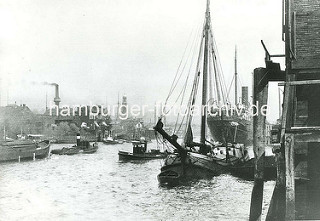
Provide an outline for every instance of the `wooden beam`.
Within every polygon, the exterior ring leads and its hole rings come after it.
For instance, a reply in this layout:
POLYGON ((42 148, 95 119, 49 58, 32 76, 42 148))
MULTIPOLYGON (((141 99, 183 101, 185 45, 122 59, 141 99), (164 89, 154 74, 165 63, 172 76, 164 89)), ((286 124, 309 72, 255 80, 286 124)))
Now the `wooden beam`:
POLYGON ((318 132, 320 131, 320 127, 318 126, 310 126, 308 127, 292 127, 286 130, 286 132, 291 133, 298 133, 302 134, 300 133, 311 132, 318 132))
POLYGON ((320 80, 307 80, 303 81, 299 81, 283 82, 279 83, 278 86, 283 86, 287 85, 290 86, 305 85, 309 85, 320 84, 320 80))
POLYGON ((320 131, 316 131, 318 132, 307 133, 295 134, 295 143, 301 142, 306 143, 304 142, 309 142, 320 143, 320 131))
POLYGON ((285 55, 283 54, 277 54, 273 55, 270 55, 270 57, 285 57, 285 55))
POLYGON ((320 72, 320 68, 305 68, 303 69, 291 69, 293 70, 289 73, 292 74, 299 74, 297 75, 302 74, 319 74, 320 72))
POLYGON ((285 71, 277 70, 262 68, 256 68, 254 70, 256 82, 255 83, 258 91, 262 90, 269 82, 274 81, 285 81, 285 71))
MULTIPOLYGON (((257 221, 261 220, 262 207, 263 199, 264 175, 264 167, 265 145, 265 127, 266 117, 261 114, 257 114, 259 115, 253 117, 253 146, 255 158, 254 177, 254 186, 252 191, 250 212, 250 216, 249 221, 257 221)), ((261 73, 255 70, 254 79, 254 85, 253 102, 254 104, 258 102, 262 105, 266 105, 268 97, 268 83, 261 91, 261 87, 259 87, 259 78, 261 73)))
POLYGON ((292 134, 286 134, 285 137, 285 156, 286 176, 286 217, 285 215, 286 220, 294 220, 295 218, 295 192, 294 165, 294 135, 292 134))

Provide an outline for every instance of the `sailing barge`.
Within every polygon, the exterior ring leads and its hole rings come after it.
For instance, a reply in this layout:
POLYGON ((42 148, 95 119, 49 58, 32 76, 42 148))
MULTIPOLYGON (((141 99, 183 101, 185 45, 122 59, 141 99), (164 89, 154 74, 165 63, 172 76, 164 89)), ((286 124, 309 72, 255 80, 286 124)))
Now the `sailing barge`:
MULTIPOLYGON (((242 108, 239 115, 229 116, 228 102, 229 103, 226 91, 222 86, 222 71, 217 59, 217 49, 213 37, 210 18, 209 0, 207 0, 206 16, 200 48, 197 66, 192 89, 188 104, 184 135, 182 144, 177 143, 178 137, 174 134, 170 136, 163 128, 163 124, 160 118, 154 129, 176 149, 176 153, 171 154, 167 157, 158 177, 160 183, 172 185, 178 184, 182 181, 193 179, 209 178, 224 173, 229 172, 247 179, 253 179, 254 162, 254 157, 249 157, 247 146, 251 144, 252 134, 252 124, 250 119, 246 115, 246 109, 242 108), (202 99, 201 104, 204 111, 201 117, 201 132, 200 143, 193 140, 192 128, 193 110, 195 104, 199 81, 202 76, 202 99), (213 138, 213 142, 206 139, 207 125, 213 138), (217 104, 208 107, 209 102, 217 104), (210 93, 208 93, 208 86, 211 86, 210 93), (220 108, 217 115, 215 109, 220 108), (203 59, 202 71, 200 64, 203 59), (216 86, 213 88, 213 82, 216 86), (215 99, 212 94, 216 95, 215 99)), ((276 173, 274 157, 270 155, 265 165, 266 169, 265 178, 268 179, 274 177, 276 173)), ((237 94, 235 91, 235 108, 240 107, 237 103, 237 94)), ((237 92, 237 85, 235 89, 237 92)))
MULTIPOLYGON (((254 155, 251 147, 246 147, 243 145, 238 144, 230 145, 227 148, 215 146, 206 147, 211 149, 207 154, 196 152, 189 148, 185 148, 178 144, 176 135, 171 136, 162 129, 163 125, 160 119, 154 129, 158 132, 176 148, 176 153, 168 155, 164 162, 164 164, 161 168, 161 172, 158 176, 158 180, 161 184, 176 185, 187 181, 201 179, 208 179, 224 173, 228 173, 247 180, 253 180, 254 170, 254 155)), ((276 166, 274 156, 271 154, 265 157, 265 179, 270 180, 276 178, 276 166)), ((202 146, 194 142, 193 148, 197 145, 202 146)))

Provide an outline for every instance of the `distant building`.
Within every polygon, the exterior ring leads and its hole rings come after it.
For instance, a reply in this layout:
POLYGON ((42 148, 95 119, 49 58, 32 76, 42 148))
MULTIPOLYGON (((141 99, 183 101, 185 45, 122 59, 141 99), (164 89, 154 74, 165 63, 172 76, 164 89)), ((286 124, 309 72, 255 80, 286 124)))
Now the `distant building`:
POLYGON ((18 134, 22 134, 39 133, 43 130, 44 126, 44 125, 41 119, 35 114, 24 104, 20 105, 14 104, 9 104, 9 105, 2 107, 0 107, 0 115, 1 137, 2 139, 4 129, 5 127, 6 134, 7 136, 16 139, 18 134))

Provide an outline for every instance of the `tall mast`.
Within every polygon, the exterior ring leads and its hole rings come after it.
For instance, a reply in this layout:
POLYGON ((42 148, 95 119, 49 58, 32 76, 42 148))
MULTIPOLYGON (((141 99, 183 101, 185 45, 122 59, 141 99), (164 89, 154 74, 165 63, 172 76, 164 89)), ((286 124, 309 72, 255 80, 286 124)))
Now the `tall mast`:
POLYGON ((237 86, 237 74, 238 76, 237 71, 237 46, 235 46, 235 105, 237 105, 238 101, 237 103, 238 99, 237 92, 238 91, 237 86))
POLYGON ((207 115, 206 111, 207 111, 205 107, 206 107, 207 101, 207 93, 208 69, 208 47, 210 20, 210 12, 209 8, 210 4, 210 0, 207 0, 206 16, 206 20, 204 28, 205 41, 204 52, 204 58, 203 73, 203 77, 202 104, 203 111, 202 115, 201 124, 201 135, 200 142, 203 144, 205 144, 206 129, 206 121, 207 115))
POLYGON ((45 103, 46 101, 46 106, 45 111, 49 110, 48 109, 48 103, 47 99, 48 95, 47 97, 47 91, 46 94, 46 98, 45 103))
POLYGON ((6 140, 6 128, 4 124, 4 133, 3 138, 5 142, 6 140))
POLYGON ((117 121, 118 121, 120 109, 120 104, 119 97, 119 93, 118 91, 118 96, 117 107, 116 120, 117 121))
POLYGON ((156 125, 158 120, 157 117, 157 104, 155 101, 154 110, 154 121, 156 125))
POLYGON ((2 80, 0 76, 0 106, 1 108, 1 96, 2 94, 1 95, 2 91, 2 81, 1 80, 2 80))

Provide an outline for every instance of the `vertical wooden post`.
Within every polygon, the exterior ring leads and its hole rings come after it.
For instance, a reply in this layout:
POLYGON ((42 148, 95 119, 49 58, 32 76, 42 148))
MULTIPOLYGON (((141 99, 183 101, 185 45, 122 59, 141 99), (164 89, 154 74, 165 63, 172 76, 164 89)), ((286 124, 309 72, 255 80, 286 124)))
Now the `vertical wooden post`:
MULTIPOLYGON (((307 191, 306 195, 307 203, 307 210, 305 216, 306 219, 315 220, 320 220, 320 169, 319 171, 320 165, 320 143, 314 142, 309 141, 307 145, 307 177, 309 180, 306 186, 307 191)), ((309 119, 308 126, 316 126, 320 125, 320 102, 318 96, 308 96, 308 117, 309 119)), ((315 85, 313 86, 309 86, 308 90, 314 94, 320 94, 320 85, 315 85)), ((319 79, 319 76, 314 76, 318 79, 319 79)), ((316 134, 313 135, 317 136, 316 134)))
POLYGON ((317 143, 311 142, 313 143, 308 143, 307 172, 309 180, 310 179, 308 183, 307 184, 307 197, 306 195, 307 201, 307 208, 308 208, 305 215, 306 219, 315 220, 319 220, 320 218, 320 184, 319 186, 320 180, 320 170, 319 172, 320 164, 319 160, 320 154, 320 149, 319 151, 320 146, 319 143, 317 143))
MULTIPOLYGON (((290 86, 286 85, 284 89, 284 96, 282 116, 281 129, 281 147, 279 151, 276 155, 277 167, 277 179, 276 184, 271 201, 266 219, 266 221, 281 220, 285 220, 287 212, 287 200, 287 181, 286 177, 287 171, 287 161, 288 161, 288 165, 294 162, 289 163, 287 158, 292 155, 292 160, 294 151, 292 145, 292 152, 288 153, 289 148, 288 147, 286 132, 286 129, 289 129, 292 125, 293 108, 294 92, 290 86)), ((295 76, 290 73, 290 69, 286 68, 286 82, 294 81, 295 76)), ((290 139, 290 141, 293 135, 289 135, 290 139)), ((294 173, 293 178, 294 180, 294 173)), ((290 143, 291 146, 291 140, 290 143)), ((288 181, 289 182, 293 181, 288 181)))
MULTIPOLYGON (((286 207, 288 206, 286 200, 287 195, 286 186, 287 182, 293 182, 286 180, 286 175, 288 171, 286 169, 287 163, 292 164, 288 161, 287 157, 294 153, 292 146, 292 152, 288 153, 288 149, 290 149, 286 140, 285 134, 286 130, 292 126, 293 114, 292 116, 294 92, 290 86, 286 84, 284 91, 283 109, 282 113, 281 134, 281 147, 279 153, 276 154, 277 166, 277 180, 268 212, 267 216, 266 221, 277 220, 284 220, 287 216, 287 211, 286 207)), ((285 36, 285 44, 286 80, 284 81, 288 82, 294 80, 295 76, 291 73, 291 18, 290 20, 291 12, 291 0, 284 0, 283 4, 284 8, 284 12, 283 21, 285 24, 283 25, 285 36)), ((292 190, 289 190, 290 194, 292 193, 292 190)), ((291 147, 291 140, 289 145, 291 147)), ((294 180, 294 173, 293 175, 292 175, 294 180)))
POLYGON ((277 176, 276 183, 270 204, 266 218, 266 221, 283 220, 285 219, 285 211, 286 207, 285 200, 286 196, 285 177, 285 167, 284 152, 284 148, 282 148, 277 151, 280 151, 275 154, 275 156, 277 167, 277 176))
POLYGON ((286 134, 285 137, 285 162, 286 170, 285 168, 286 174, 286 212, 285 219, 288 220, 294 220, 295 218, 295 192, 294 163, 294 138, 293 134, 286 134))
MULTIPOLYGON (((254 177, 254 186, 252 191, 250 213, 250 221, 254 221, 261 220, 262 207, 263 199, 264 175, 264 167, 265 145, 265 126, 266 116, 263 116, 260 111, 259 107, 257 115, 253 116, 253 145, 255 158, 254 177)), ((253 101, 257 106, 261 107, 267 104, 268 94, 268 84, 262 86, 258 83, 261 82, 261 75, 262 77, 261 71, 255 69, 254 78, 254 86, 253 101)))

